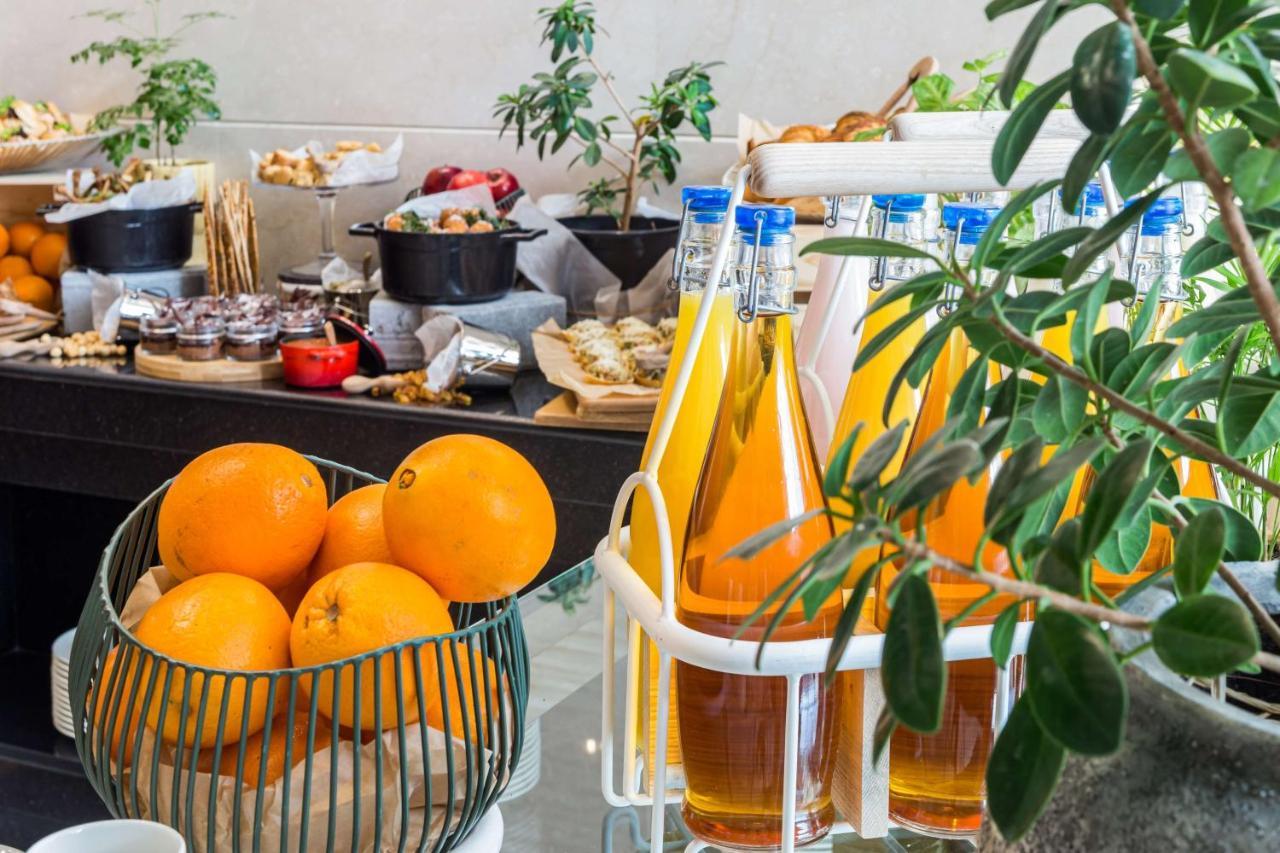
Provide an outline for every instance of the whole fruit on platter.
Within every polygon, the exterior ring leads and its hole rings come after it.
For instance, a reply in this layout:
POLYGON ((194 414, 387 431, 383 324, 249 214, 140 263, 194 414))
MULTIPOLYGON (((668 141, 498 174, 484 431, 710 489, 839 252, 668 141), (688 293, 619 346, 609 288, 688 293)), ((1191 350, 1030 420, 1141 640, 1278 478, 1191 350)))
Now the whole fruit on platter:
POLYGON ((515 450, 495 440, 478 435, 456 434, 435 439, 414 450, 398 467, 388 483, 383 502, 383 520, 388 544, 397 564, 418 573, 449 601, 472 602, 492 601, 513 594, 532 581, 549 558, 555 538, 556 523, 554 509, 547 487, 533 466, 515 450))
POLYGON ((514 175, 504 168, 494 168, 485 172, 493 200, 497 202, 518 191, 521 187, 514 175))
POLYGON ((422 193, 426 195, 438 193, 447 190, 451 179, 462 170, 459 166, 445 165, 433 168, 426 175, 422 184, 422 193))
POLYGON ((158 547, 163 564, 180 579, 213 572, 232 572, 250 577, 277 591, 292 583, 309 566, 324 536, 327 513, 326 485, 315 465, 293 450, 274 444, 245 443, 228 445, 205 452, 187 465, 172 483, 161 504, 158 519, 158 547))
POLYGON ((358 562, 394 563, 386 541, 382 519, 382 507, 386 486, 380 483, 356 489, 336 501, 328 511, 324 536, 308 570, 308 586, 336 569, 358 562))
POLYGON ((446 189, 455 190, 460 189, 477 184, 483 184, 488 182, 488 178, 485 172, 467 169, 469 170, 462 170, 453 175, 448 184, 446 189))

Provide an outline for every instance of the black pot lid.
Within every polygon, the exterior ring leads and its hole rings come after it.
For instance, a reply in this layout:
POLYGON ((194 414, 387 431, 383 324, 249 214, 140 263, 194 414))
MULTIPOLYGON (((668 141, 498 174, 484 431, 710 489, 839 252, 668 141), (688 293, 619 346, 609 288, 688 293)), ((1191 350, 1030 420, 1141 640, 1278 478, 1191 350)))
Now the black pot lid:
POLYGON ((358 364, 360 372, 370 376, 379 376, 387 371, 387 363, 385 355, 379 346, 362 327, 340 314, 330 312, 325 319, 333 324, 336 338, 341 341, 355 339, 358 343, 358 364))

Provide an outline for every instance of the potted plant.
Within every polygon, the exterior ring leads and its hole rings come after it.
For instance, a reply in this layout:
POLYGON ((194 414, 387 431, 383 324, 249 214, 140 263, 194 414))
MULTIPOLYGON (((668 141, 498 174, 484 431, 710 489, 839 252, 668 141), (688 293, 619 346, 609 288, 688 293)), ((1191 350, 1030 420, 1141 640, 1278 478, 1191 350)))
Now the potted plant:
MULTIPOLYGON (((881 674, 888 707, 875 732, 878 757, 897 725, 929 733, 939 728, 948 678, 941 642, 956 620, 943 622, 925 572, 940 571, 1011 601, 994 621, 990 651, 1004 663, 1020 614, 1034 608, 1022 691, 992 749, 986 772, 989 820, 984 849, 1271 849, 1280 815, 1279 726, 1259 713, 1255 696, 1231 705, 1210 700, 1210 692, 1280 689, 1277 574, 1256 524, 1226 501, 1186 497, 1175 467, 1183 460, 1212 465, 1222 480, 1246 485, 1270 502, 1280 497, 1280 483, 1250 462, 1271 465, 1280 435, 1280 301, 1259 253, 1272 254, 1280 218, 1280 96, 1270 65, 1280 27, 1268 5, 1197 0, 1109 0, 1112 19, 1083 39, 1067 67, 1016 105, 994 142, 993 173, 1008 182, 1055 103, 1069 94, 1073 111, 1090 132, 1062 177, 1016 193, 964 263, 883 240, 855 236, 818 242, 805 251, 842 255, 925 257, 935 265, 922 276, 890 287, 871 310, 908 298, 913 317, 944 310, 894 378, 921 387, 949 335, 959 331, 978 356, 950 401, 948 422, 890 477, 884 474, 906 430, 891 429, 852 460, 849 441, 831 457, 824 489, 851 510, 837 513, 847 530, 800 567, 770 603, 773 629, 796 602, 822 602, 843 583, 853 554, 873 549, 883 557, 858 577, 845 613, 858 614, 879 573, 894 565, 881 674), (1160 300, 1143 299, 1131 332, 1096 327, 1106 304, 1132 302, 1136 289, 1112 269, 1095 278, 1083 275, 1170 189, 1187 180, 1205 184, 1217 216, 1181 261, 1183 278, 1233 263, 1241 286, 1173 322, 1166 340, 1149 339, 1160 300), (1119 193, 1136 200, 1098 227, 1073 227, 1027 242, 1010 238, 1008 225, 1039 198, 1061 187, 1065 209, 1073 209, 1090 179, 1107 162, 1119 193), (973 555, 949 556, 913 520, 963 478, 977 481, 997 463, 982 515, 982 543, 973 555), (1101 594, 1093 578, 1095 562, 1117 573, 1133 572, 1156 524, 1172 532, 1171 559, 1115 601, 1101 594), (1046 327, 1070 325, 1070 359, 1049 352, 1036 339, 1046 327), (1090 467, 1094 481, 1079 513, 1062 512, 1072 482, 1090 467), (1061 280, 1062 293, 1008 288, 1019 275, 1061 280), (1264 356, 1240 359, 1249 339, 1264 356)), ((1036 7, 996 87, 1001 100, 1010 105, 1039 39, 1077 4, 1050 0, 993 0, 987 16, 1036 7)), ((801 522, 792 518, 761 532, 733 551, 744 560, 801 522)), ((835 630, 829 665, 834 668, 858 620, 846 617, 835 630)), ((873 354, 906 328, 897 322, 863 347, 873 354)))
POLYGON ((202 22, 229 16, 217 11, 196 12, 183 15, 178 24, 166 32, 161 23, 162 0, 144 0, 142 7, 131 10, 95 10, 86 15, 120 27, 125 31, 110 41, 96 41, 70 57, 73 62, 88 62, 95 57, 101 65, 121 57, 144 75, 134 102, 107 108, 94 117, 94 126, 101 130, 117 126, 124 120, 134 120, 118 132, 106 138, 102 144, 110 161, 118 167, 138 148, 155 152, 147 164, 154 177, 169 177, 186 167, 195 170, 199 200, 213 183, 213 163, 202 160, 179 159, 176 150, 200 118, 217 119, 222 115, 215 99, 217 78, 212 66, 197 58, 173 58, 184 32, 202 22))
POLYGON ((712 138, 708 113, 716 106, 708 71, 719 63, 694 61, 671 71, 633 106, 628 106, 615 88, 612 74, 601 67, 593 53, 597 28, 593 3, 565 0, 560 5, 539 9, 539 20, 543 22, 542 44, 551 43, 552 71, 537 74, 515 92, 498 96, 494 115, 502 121, 500 134, 515 127, 517 148, 536 141, 538 157, 557 153, 568 142, 580 149, 569 165, 581 161, 588 166, 602 165, 614 174, 594 181, 578 194, 589 214, 562 220, 586 247, 621 280, 624 289, 635 285, 678 240, 678 222, 635 215, 639 189, 645 184, 674 183, 681 158, 676 142, 676 132, 688 123, 705 140, 712 138), (619 111, 599 118, 588 115, 598 83, 619 111), (631 136, 630 141, 616 136, 620 128, 631 136))

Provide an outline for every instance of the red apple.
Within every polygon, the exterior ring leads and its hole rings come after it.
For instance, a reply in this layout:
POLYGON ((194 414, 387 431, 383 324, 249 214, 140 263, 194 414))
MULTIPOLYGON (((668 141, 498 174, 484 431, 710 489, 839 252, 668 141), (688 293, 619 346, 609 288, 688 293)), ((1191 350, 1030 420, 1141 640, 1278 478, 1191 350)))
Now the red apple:
POLYGON ((497 202, 520 189, 520 185, 514 175, 504 168, 492 168, 485 173, 493 200, 497 202))
POLYGON ((424 178, 422 185, 422 193, 427 195, 441 192, 447 189, 452 178, 463 170, 459 167, 448 165, 432 168, 424 178))
POLYGON ((452 177, 447 186, 448 190, 455 190, 478 184, 487 183, 487 178, 484 172, 477 170, 461 170, 452 177))

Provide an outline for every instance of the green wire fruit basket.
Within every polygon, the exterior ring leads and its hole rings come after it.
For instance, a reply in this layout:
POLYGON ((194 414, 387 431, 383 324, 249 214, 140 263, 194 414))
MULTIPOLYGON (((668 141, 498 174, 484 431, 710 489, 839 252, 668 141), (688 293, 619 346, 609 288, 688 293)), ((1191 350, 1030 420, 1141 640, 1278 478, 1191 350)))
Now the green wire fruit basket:
MULTIPOLYGON (((140 644, 120 617, 137 585, 158 564, 157 517, 167 482, 129 513, 106 548, 76 631, 69 682, 77 751, 90 781, 114 817, 155 819, 183 833, 192 851, 428 850, 439 853, 457 848, 498 799, 520 760, 528 696, 528 650, 515 597, 484 604, 454 604, 449 608, 457 630, 447 635, 411 640, 324 665, 252 672, 218 670, 173 660, 140 644), (249 731, 250 720, 265 695, 266 723, 259 735, 249 731), (350 691, 351 728, 339 724, 343 694, 350 691), (307 689, 318 678, 321 690, 307 689)), ((326 478, 330 502, 365 484, 385 482, 368 474, 311 457, 326 478)))

